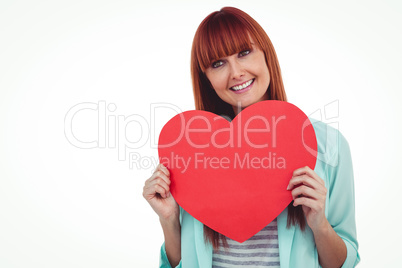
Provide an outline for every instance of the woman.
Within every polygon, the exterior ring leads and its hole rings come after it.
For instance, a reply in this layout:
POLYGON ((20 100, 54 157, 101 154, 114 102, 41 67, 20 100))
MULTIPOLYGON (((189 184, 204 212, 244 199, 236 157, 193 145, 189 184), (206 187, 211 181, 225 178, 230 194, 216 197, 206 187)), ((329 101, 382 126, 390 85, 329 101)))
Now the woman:
MULTIPOLYGON (((161 250, 161 267, 228 267, 235 264, 242 267, 335 267, 354 267, 359 261, 357 246, 354 210, 354 196, 353 173, 348 144, 340 133, 318 121, 314 126, 317 139, 318 151, 326 152, 317 162, 314 171, 307 167, 302 167, 294 171, 287 190, 292 192, 293 202, 278 217, 258 234, 241 244, 231 240, 205 226, 179 207, 169 192, 170 177, 168 169, 162 165, 158 166, 153 175, 146 181, 143 193, 144 197, 159 216, 165 240, 161 250), (338 138, 335 143, 326 138, 335 134, 338 138), (254 246, 256 239, 263 249, 254 246)), ((191 59, 191 70, 196 109, 209 111, 232 119, 245 107, 262 100, 287 100, 275 51, 267 35, 258 23, 245 13, 235 8, 226 7, 209 15, 200 25, 194 37, 191 59)))

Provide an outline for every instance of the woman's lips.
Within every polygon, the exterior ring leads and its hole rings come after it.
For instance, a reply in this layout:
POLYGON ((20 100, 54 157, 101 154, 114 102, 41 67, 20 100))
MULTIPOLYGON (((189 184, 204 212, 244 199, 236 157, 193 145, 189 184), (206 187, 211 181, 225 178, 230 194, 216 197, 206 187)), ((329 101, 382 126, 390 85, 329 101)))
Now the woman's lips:
POLYGON ((229 89, 233 91, 233 92, 238 94, 243 93, 247 91, 251 88, 253 84, 255 79, 251 79, 239 85, 234 86, 229 89))

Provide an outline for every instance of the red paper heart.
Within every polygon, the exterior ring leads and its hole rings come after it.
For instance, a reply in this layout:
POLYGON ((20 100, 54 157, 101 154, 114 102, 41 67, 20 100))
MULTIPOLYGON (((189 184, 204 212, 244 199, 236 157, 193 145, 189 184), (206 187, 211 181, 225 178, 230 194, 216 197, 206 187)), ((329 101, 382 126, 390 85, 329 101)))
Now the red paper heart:
POLYGON ((314 130, 307 116, 298 108, 290 103, 278 101, 261 101, 245 109, 231 122, 210 112, 200 111, 189 111, 176 115, 164 126, 160 134, 158 147, 160 162, 169 168, 171 175, 171 193, 181 207, 199 221, 220 233, 239 242, 247 240, 267 225, 283 211, 292 200, 291 193, 286 188, 294 170, 304 166, 315 167, 317 152, 317 144, 314 130))

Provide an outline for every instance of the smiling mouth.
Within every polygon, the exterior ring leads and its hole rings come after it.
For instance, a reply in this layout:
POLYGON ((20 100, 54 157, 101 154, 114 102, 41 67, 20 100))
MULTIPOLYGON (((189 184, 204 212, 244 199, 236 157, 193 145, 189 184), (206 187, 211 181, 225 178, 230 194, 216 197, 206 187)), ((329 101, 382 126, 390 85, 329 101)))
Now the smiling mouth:
POLYGON ((243 89, 244 89, 249 86, 253 83, 255 79, 252 79, 242 84, 235 86, 231 87, 230 89, 234 91, 239 91, 243 89))

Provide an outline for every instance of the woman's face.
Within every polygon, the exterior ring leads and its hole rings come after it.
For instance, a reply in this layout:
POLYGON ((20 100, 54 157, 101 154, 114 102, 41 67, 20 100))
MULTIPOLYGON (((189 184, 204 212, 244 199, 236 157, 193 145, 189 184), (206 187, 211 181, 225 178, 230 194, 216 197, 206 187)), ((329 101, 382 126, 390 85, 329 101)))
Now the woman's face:
POLYGON ((252 48, 220 59, 212 63, 212 65, 206 69, 205 73, 216 93, 221 99, 232 106, 236 115, 240 109, 244 108, 259 101, 268 99, 268 94, 267 90, 270 82, 270 76, 267 65, 266 65, 264 53, 256 46, 253 40, 251 40, 252 48))

